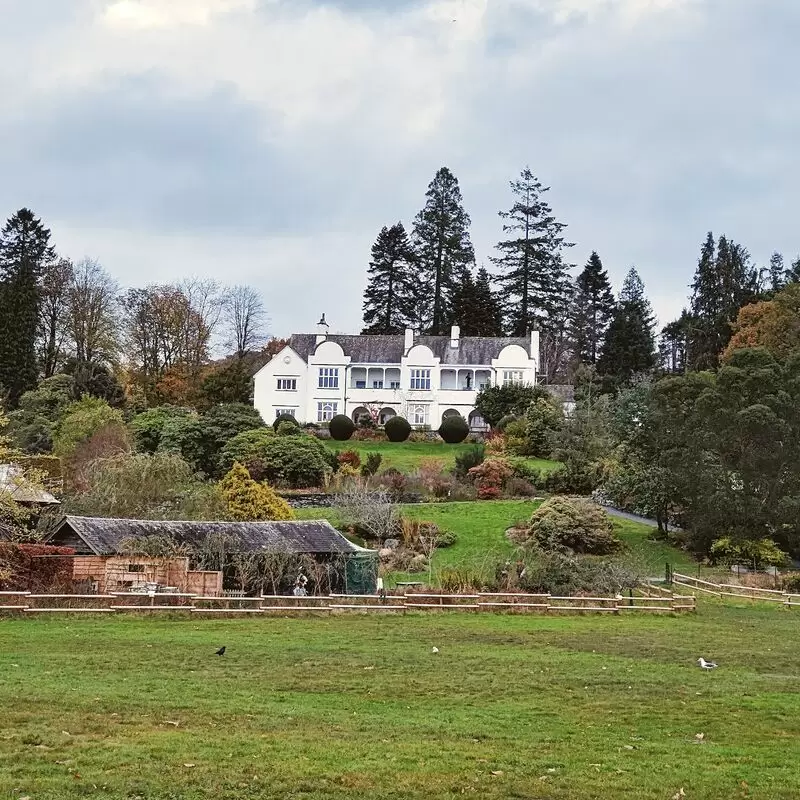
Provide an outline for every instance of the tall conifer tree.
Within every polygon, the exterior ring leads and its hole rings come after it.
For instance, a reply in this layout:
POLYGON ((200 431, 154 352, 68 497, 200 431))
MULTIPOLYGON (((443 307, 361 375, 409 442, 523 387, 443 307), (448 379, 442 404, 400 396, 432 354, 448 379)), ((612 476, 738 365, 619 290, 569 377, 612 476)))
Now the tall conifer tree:
POLYGON ((631 268, 624 281, 617 306, 606 336, 603 350, 598 362, 598 370, 603 375, 611 377, 621 384, 628 381, 635 375, 651 371, 655 365, 654 339, 653 334, 654 316, 640 277, 635 268, 631 268))
POLYGON ((614 313, 615 300, 607 274, 597 253, 593 251, 584 269, 576 279, 570 315, 569 333, 574 356, 582 363, 595 365, 600 353, 604 337, 614 313))
POLYGON ((46 265, 55 260, 54 248, 50 244, 50 232, 28 208, 22 208, 10 218, 0 234, 0 384, 7 394, 9 406, 14 407, 24 392, 35 387, 38 374, 36 348, 40 301, 39 279, 46 265))
POLYGON ((557 221, 543 196, 548 190, 526 166, 518 179, 509 184, 515 199, 510 211, 499 212, 504 221, 503 230, 510 237, 499 242, 496 247, 500 254, 491 260, 499 269, 498 281, 501 286, 510 334, 524 337, 531 330, 538 327, 545 330, 554 324, 564 324, 563 314, 571 293, 571 284, 568 273, 569 266, 563 263, 562 250, 572 246, 562 235, 566 225, 557 221))
POLYGON ((393 334, 402 333, 406 326, 411 324, 414 317, 414 295, 418 279, 416 273, 416 257, 402 222, 398 222, 390 228, 383 227, 372 247, 372 257, 368 272, 368 283, 364 295, 364 334, 393 334))
POLYGON ((464 269, 454 289, 452 299, 452 322, 460 327, 461 336, 473 336, 494 337, 502 335, 502 317, 499 303, 492 289, 488 272, 482 267, 474 278, 469 269, 464 269))
POLYGON ((417 282, 418 289, 415 298, 417 309, 428 315, 428 332, 434 335, 441 335, 448 332, 452 316, 452 296, 457 278, 461 276, 463 269, 475 263, 474 250, 469 236, 470 219, 463 207, 462 196, 457 179, 447 167, 441 167, 427 189, 425 206, 415 217, 412 240, 422 273, 422 279, 417 282))
POLYGON ((730 340, 733 326, 740 308, 758 297, 758 274, 746 249, 723 236, 715 243, 713 233, 709 232, 703 246, 692 286, 693 292, 691 307, 694 323, 690 346, 690 367, 699 370, 717 368, 719 356, 730 340))

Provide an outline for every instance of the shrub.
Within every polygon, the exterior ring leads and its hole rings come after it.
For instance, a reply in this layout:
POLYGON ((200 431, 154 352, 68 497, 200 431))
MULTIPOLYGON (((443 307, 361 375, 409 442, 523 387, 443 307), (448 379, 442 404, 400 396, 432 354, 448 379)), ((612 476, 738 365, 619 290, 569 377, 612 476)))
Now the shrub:
POLYGON ((399 502, 405 498, 409 490, 409 480, 407 476, 392 468, 385 470, 376 480, 377 485, 385 488, 393 501, 399 502))
POLYGON ((217 476, 222 474, 220 459, 222 450, 228 441, 240 433, 246 431, 266 427, 259 413, 251 405, 238 403, 229 403, 214 406, 201 416, 204 435, 204 456, 202 468, 208 475, 217 476))
POLYGON ((739 563, 752 565, 757 569, 766 566, 784 566, 788 560, 788 554, 781 550, 773 539, 735 541, 728 536, 715 540, 710 549, 711 555, 715 562, 721 560, 731 563, 739 563))
POLYGON ((455 458, 455 463, 451 473, 459 480, 464 480, 469 472, 472 468, 480 465, 485 459, 486 448, 484 444, 475 444, 469 449, 457 454, 455 458))
POLYGON ((298 488, 318 487, 324 484, 326 474, 332 471, 330 464, 331 455, 325 446, 316 438, 307 435, 285 437, 273 436, 262 444, 258 461, 262 477, 272 484, 298 488))
POLYGON ((485 459, 482 464, 469 470, 468 476, 476 486, 479 499, 495 499, 501 496, 505 483, 514 473, 506 459, 498 458, 485 459))
POLYGON ((351 438, 355 430, 355 425, 351 419, 347 416, 342 414, 337 414, 329 421, 329 431, 332 439, 339 441, 346 441, 351 438))
POLYGON ((0 591, 24 591, 39 592, 70 591, 72 585, 73 563, 71 558, 76 552, 71 548, 34 544, 18 544, 0 541, 0 591))
POLYGON ((175 416, 166 420, 162 429, 157 452, 178 454, 196 471, 202 470, 205 462, 205 435, 203 425, 199 417, 195 414, 181 416, 175 416))
POLYGON ((436 546, 439 548, 445 548, 453 546, 457 542, 458 538, 457 534, 455 532, 448 530, 439 530, 439 531, 436 537, 436 546))
POLYGON ((192 414, 191 410, 181 407, 164 405, 147 410, 133 417, 129 424, 129 428, 133 437, 136 451, 146 453, 155 453, 159 448, 164 428, 172 421, 184 419, 192 414))
POLYGON ((220 467, 222 471, 227 473, 232 467, 234 463, 238 462, 248 467, 253 478, 257 480, 262 479, 264 451, 265 446, 275 438, 275 432, 271 429, 266 427, 245 431, 238 434, 226 443, 220 454, 220 467))
POLYGON ((279 426, 283 423, 288 423, 293 425, 299 428, 299 424, 296 419, 292 416, 288 414, 279 414, 274 421, 272 425, 273 430, 277 433, 279 426))
POLYGON ((389 441, 397 443, 406 441, 412 432, 411 426, 405 418, 399 416, 395 416, 385 422, 384 430, 389 441))
POLYGON ((368 477, 376 475, 382 463, 382 455, 379 453, 367 453, 366 462, 361 467, 361 473, 362 477, 368 477))
POLYGON ((445 499, 449 496, 456 480, 450 475, 444 474, 441 460, 434 458, 426 458, 422 459, 417 470, 417 477, 426 493, 434 499, 445 499))
POLYGON ((457 444, 463 442, 469 434, 469 425, 465 419, 460 415, 456 416, 451 416, 444 418, 438 432, 439 436, 448 444, 457 444))
POLYGON ((548 392, 541 387, 519 384, 509 384, 502 386, 490 386, 480 391, 476 399, 475 407, 490 425, 495 426, 505 417, 510 416, 514 417, 523 415, 531 403, 539 397, 546 396, 548 392))
POLYGON ((254 481, 245 467, 237 462, 220 483, 220 489, 227 508, 228 514, 233 520, 242 521, 288 520, 294 518, 294 513, 286 501, 278 496, 267 484, 254 481))
POLYGON ((106 401, 86 396, 67 407, 65 414, 60 423, 54 440, 54 454, 61 458, 70 458, 82 443, 88 441, 94 433, 111 425, 124 426, 123 414, 117 409, 113 409, 106 401))
POLYGON ((532 483, 525 479, 512 476, 506 482, 505 491, 507 496, 512 497, 534 497, 537 493, 537 489, 532 483))
POLYGON ((68 513, 102 517, 180 519, 218 519, 224 511, 217 487, 197 480, 190 466, 180 457, 171 453, 158 453, 153 455, 140 454, 122 455, 94 462, 87 468, 85 476, 85 489, 79 494, 70 498, 66 504, 68 513))
POLYGON ((508 425, 514 422, 518 419, 515 415, 507 414, 500 419, 494 427, 498 432, 505 433, 508 425))
POLYGON ((620 548, 621 542, 613 535, 613 527, 606 513, 596 504, 586 500, 561 497, 553 497, 541 505, 533 514, 527 534, 527 541, 546 551, 567 552, 601 555, 613 552, 620 548))
POLYGON ((784 575, 782 589, 786 592, 795 594, 800 592, 800 573, 793 573, 785 576, 784 575))
POLYGON ((280 423, 277 427, 276 432, 279 436, 284 436, 299 435, 303 432, 297 423, 290 422, 284 419, 280 423))
POLYGON ((361 459, 359 453, 354 450, 347 450, 337 453, 337 460, 340 466, 344 465, 348 465, 357 470, 361 465, 361 459))

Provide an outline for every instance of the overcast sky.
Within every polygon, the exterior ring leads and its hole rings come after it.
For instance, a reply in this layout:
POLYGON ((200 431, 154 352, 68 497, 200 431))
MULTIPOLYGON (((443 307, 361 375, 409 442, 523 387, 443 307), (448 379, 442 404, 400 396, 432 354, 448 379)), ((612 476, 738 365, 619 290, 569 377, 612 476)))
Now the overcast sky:
POLYGON ((680 312, 705 232, 725 233, 746 245, 760 264, 777 248, 792 258, 800 251, 798 216, 800 117, 798 90, 800 3, 795 0, 0 0, 0 87, 0 217, 28 205, 51 227, 58 251, 75 259, 91 255, 128 287, 198 275, 254 285, 263 292, 275 335, 311 330, 323 311, 336 331, 357 332, 361 322, 361 299, 371 244, 382 224, 411 221, 437 168, 447 164, 460 180, 479 263, 486 263, 502 230, 496 211, 511 204, 508 182, 527 164, 551 190, 550 201, 575 243, 570 260, 581 265, 596 248, 618 289, 627 268, 637 265, 662 324, 680 312))

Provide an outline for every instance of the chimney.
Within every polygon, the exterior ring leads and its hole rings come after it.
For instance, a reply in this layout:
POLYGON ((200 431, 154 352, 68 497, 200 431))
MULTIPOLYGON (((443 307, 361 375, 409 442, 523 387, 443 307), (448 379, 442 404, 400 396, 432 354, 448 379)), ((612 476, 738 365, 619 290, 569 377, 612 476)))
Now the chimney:
POLYGON ((459 346, 460 330, 459 326, 451 326, 450 343, 450 347, 456 350, 459 346))
POLYGON ((539 373, 540 359, 540 332, 534 329, 531 333, 531 348, 530 352, 531 358, 534 362, 536 372, 539 373))
POLYGON ((413 329, 409 329, 405 329, 404 342, 404 352, 407 353, 414 345, 415 333, 413 329))
POLYGON ((322 316, 317 325, 317 329, 316 340, 315 344, 318 345, 325 341, 328 333, 329 327, 326 321, 325 315, 323 312, 322 316))

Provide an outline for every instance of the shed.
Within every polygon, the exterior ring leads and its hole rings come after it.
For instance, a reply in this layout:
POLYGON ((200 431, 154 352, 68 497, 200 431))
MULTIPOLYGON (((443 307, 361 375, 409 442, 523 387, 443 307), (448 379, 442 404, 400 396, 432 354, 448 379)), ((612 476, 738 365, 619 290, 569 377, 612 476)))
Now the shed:
MULTIPOLYGON (((122 560, 132 561, 130 543, 139 538, 164 535, 191 551, 198 549, 211 534, 225 536, 229 555, 271 553, 308 555, 318 562, 336 563, 340 573, 337 584, 349 593, 374 593, 377 581, 377 552, 360 547, 351 542, 326 521, 223 522, 217 521, 171 521, 104 518, 66 515, 46 540, 48 544, 70 547, 75 550, 76 571, 81 558, 91 559, 96 564, 122 560)), ((173 561, 185 561, 187 570, 190 558, 182 557, 173 561)))

